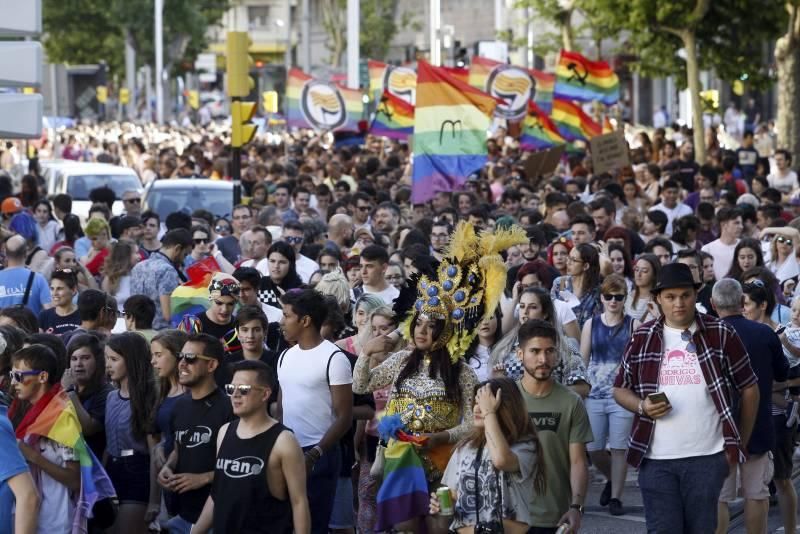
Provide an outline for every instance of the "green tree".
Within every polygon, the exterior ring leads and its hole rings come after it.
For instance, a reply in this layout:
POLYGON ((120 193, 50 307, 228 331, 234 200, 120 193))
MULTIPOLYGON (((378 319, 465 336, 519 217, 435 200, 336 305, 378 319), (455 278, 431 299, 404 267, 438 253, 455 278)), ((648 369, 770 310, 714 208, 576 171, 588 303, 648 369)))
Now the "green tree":
POLYGON ((800 113, 800 2, 796 0, 785 1, 785 11, 787 18, 784 22, 784 34, 777 40, 774 52, 775 56, 778 85, 778 104, 776 125, 779 146, 790 150, 796 157, 800 152, 800 122, 796 119, 800 113))
MULTIPOLYGON (((141 63, 154 63, 154 0, 44 0, 43 6, 44 46, 51 61, 75 64, 106 61, 112 72, 122 72, 124 63, 124 44, 127 39, 134 47, 141 63)), ((191 63, 207 46, 206 32, 209 27, 217 24, 229 6, 229 0, 164 0, 165 69, 176 67, 178 71, 183 63, 191 63)))
POLYGON ((778 0, 672 0, 668 2, 653 0, 580 0, 580 5, 587 6, 603 25, 616 33, 627 36, 626 46, 638 57, 634 67, 645 75, 654 77, 674 75, 688 87, 692 98, 695 157, 698 162, 705 163, 705 147, 701 107, 699 74, 701 70, 713 70, 722 80, 731 81, 738 78, 746 78, 750 87, 764 87, 769 78, 760 55, 762 45, 779 34, 784 13, 778 0))

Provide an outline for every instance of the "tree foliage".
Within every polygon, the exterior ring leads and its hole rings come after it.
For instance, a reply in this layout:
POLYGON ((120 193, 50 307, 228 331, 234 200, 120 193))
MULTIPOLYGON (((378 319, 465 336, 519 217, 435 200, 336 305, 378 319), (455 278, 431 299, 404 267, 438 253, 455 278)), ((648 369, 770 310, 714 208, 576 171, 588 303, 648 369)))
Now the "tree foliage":
MULTIPOLYGON (((44 46, 51 61, 73 64, 107 62, 112 72, 122 72, 124 63, 124 42, 127 34, 137 52, 140 63, 154 63, 154 10, 155 0, 44 0, 43 5, 44 46)), ((207 47, 206 33, 209 27, 217 24, 229 6, 229 0, 164 0, 164 32, 165 68, 190 63, 207 47)))

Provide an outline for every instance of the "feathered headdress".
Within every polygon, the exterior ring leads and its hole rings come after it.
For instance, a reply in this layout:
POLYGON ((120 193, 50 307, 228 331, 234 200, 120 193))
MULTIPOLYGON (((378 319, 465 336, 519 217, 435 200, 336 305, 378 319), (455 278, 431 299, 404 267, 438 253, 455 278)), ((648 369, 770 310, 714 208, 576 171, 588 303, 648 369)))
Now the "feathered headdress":
POLYGON ((528 239, 523 229, 517 225, 505 230, 476 234, 472 223, 461 221, 453 232, 447 252, 437 271, 436 280, 422 275, 417 286, 417 296, 411 315, 406 319, 403 329, 406 338, 412 341, 411 323, 414 315, 424 315, 445 321, 445 329, 434 342, 432 351, 446 346, 453 362, 464 356, 477 334, 478 326, 483 319, 492 317, 503 293, 506 283, 506 269, 500 252, 514 245, 525 243, 528 239))

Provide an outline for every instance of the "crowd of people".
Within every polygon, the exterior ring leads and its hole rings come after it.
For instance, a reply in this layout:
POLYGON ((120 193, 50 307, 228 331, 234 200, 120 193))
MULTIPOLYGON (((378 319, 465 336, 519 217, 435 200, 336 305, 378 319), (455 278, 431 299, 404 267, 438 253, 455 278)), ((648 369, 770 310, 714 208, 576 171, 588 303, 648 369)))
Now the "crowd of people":
MULTIPOLYGON (((330 136, 298 135, 258 140, 244 150, 242 179, 244 201, 225 214, 177 211, 164 218, 144 208, 142 190, 93 189, 88 219, 74 215, 70 196, 46 192, 35 159, 16 188, 10 175, 0 174, 2 265, 0 280, 0 532, 385 532, 530 532, 579 532, 592 469, 606 482, 598 503, 614 515, 626 515, 627 468, 636 468, 649 532, 726 532, 729 504, 742 495, 748 532, 764 532, 770 498, 780 506, 785 532, 796 532, 797 498, 791 478, 800 403, 800 263, 800 188, 789 151, 758 152, 748 130, 736 152, 710 144, 707 163, 695 163, 690 131, 679 129, 637 133, 631 167, 597 175, 589 154, 569 154, 549 177, 527 176, 518 146, 504 137, 488 139, 488 163, 457 191, 439 192, 426 204, 411 203, 411 155, 407 145, 372 138, 342 147, 330 136), (47 415, 58 401, 81 435, 68 443, 46 427, 47 415), (180 288, 195 287, 203 275, 201 306, 180 307, 180 288), (94 465, 96 490, 92 499, 83 470, 94 465)), ((154 180, 229 179, 230 155, 223 132, 197 129, 171 130, 125 124, 81 127, 61 132, 42 145, 38 156, 113 163, 134 168, 144 185, 154 180)), ((11 170, 21 159, 11 142, 0 155, 0 165, 11 170)))

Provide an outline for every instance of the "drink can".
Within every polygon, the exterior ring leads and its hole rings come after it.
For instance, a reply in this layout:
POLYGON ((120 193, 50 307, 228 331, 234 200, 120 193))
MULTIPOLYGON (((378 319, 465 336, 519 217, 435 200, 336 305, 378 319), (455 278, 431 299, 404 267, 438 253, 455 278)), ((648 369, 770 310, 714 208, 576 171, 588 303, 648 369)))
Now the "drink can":
POLYGON ((439 500, 440 508, 440 515, 454 515, 454 509, 452 499, 452 495, 448 486, 442 486, 437 489, 436 494, 439 500))

